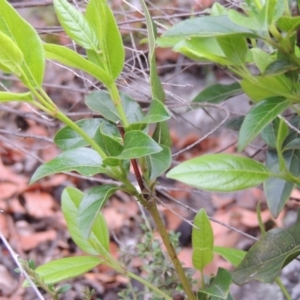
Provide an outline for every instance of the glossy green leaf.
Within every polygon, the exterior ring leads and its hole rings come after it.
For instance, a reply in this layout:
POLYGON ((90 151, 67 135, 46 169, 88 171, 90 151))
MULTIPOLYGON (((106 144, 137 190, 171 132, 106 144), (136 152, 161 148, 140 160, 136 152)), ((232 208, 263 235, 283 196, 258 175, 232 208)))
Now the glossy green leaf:
POLYGON ((274 122, 269 123, 261 132, 260 134, 265 143, 271 148, 276 148, 277 139, 277 135, 279 124, 280 119, 279 118, 275 118, 273 121, 274 122))
POLYGON ((21 75, 21 66, 23 59, 23 55, 17 44, 9 37, 5 34, 0 31, 0 63, 3 65, 12 72, 19 76, 21 75))
POLYGON ((200 210, 197 214, 194 219, 194 226, 196 226, 192 228, 192 244, 193 250, 192 259, 194 267, 199 270, 202 271, 206 265, 210 263, 213 259, 213 248, 214 238, 211 224, 209 219, 204 209, 200 209, 200 210))
POLYGON ((287 32, 291 32, 297 30, 300 26, 300 16, 283 16, 278 19, 277 24, 278 28, 283 31, 287 32))
POLYGON ((235 65, 242 66, 243 66, 246 60, 248 51, 248 46, 245 38, 241 36, 222 36, 217 38, 217 41, 219 45, 222 49, 227 59, 235 65))
POLYGON ((249 250, 241 263, 232 274, 234 283, 241 285, 253 279, 268 283, 273 282, 279 274, 281 269, 300 254, 300 235, 299 237, 300 224, 298 219, 295 225, 285 228, 276 228, 269 231, 260 238, 249 250))
POLYGON ((236 266, 241 263, 247 252, 242 250, 231 248, 216 246, 214 246, 213 251, 213 252, 218 254, 222 256, 223 258, 229 262, 234 266, 236 266))
POLYGON ((76 148, 63 152, 55 158, 48 162, 41 165, 35 172, 32 176, 30 183, 32 183, 42 178, 56 173, 72 171, 76 171, 81 174, 85 176, 92 176, 99 173, 105 173, 105 169, 102 164, 102 160, 99 154, 95 151, 91 149, 87 148, 76 148))
MULTIPOLYGON (((85 193, 83 198, 80 204, 77 215, 77 219, 78 225, 81 231, 84 238, 88 239, 94 224, 94 222, 104 205, 111 195, 114 194, 118 187, 114 185, 100 185, 102 186, 97 186, 90 189, 85 193)), ((109 251, 108 242, 108 238, 105 238, 106 250, 109 251)))
POLYGON ((66 220, 68 229, 73 240, 80 249, 87 253, 94 255, 101 255, 105 256, 105 252, 107 251, 109 244, 109 235, 108 231, 103 215, 100 213, 95 221, 93 226, 92 231, 88 239, 84 238, 80 229, 77 222, 77 215, 79 207, 84 195, 79 189, 69 187, 64 189, 61 199, 62 211, 66 220))
MULTIPOLYGON (((109 95, 103 91, 96 91, 89 94, 86 99, 86 105, 92 110, 99 113, 104 116, 108 120, 115 123, 121 120, 117 111, 109 95)), ((120 94, 123 108, 125 112, 129 124, 138 123, 145 117, 138 103, 133 99, 127 95, 123 93, 120 94)))
MULTIPOLYGON (((290 195, 294 187, 294 183, 279 178, 271 177, 264 183, 264 189, 267 200, 268 207, 273 217, 277 218, 280 212, 281 212, 289 198, 290 195)), ((284 158, 286 168, 295 176, 299 176, 300 172, 300 150, 288 150, 283 153, 283 160, 284 158)), ((277 173, 280 171, 280 165, 278 156, 276 152, 270 149, 267 153, 266 165, 272 172, 277 173)))
POLYGON ((98 265, 104 262, 103 260, 98 257, 94 256, 74 256, 76 257, 71 257, 54 260, 47 263, 37 268, 35 271, 45 284, 52 284, 76 277, 81 275, 92 269, 98 265))
MULTIPOLYGON (((88 145, 88 144, 85 139, 73 129, 68 126, 65 126, 58 131, 55 136, 54 139, 55 144, 61 149, 64 150, 86 146, 88 145)), ((96 132, 99 127, 104 121, 103 119, 99 118, 91 118, 87 119, 83 119, 79 121, 75 122, 82 130, 92 138, 94 138, 96 132)))
POLYGON ((240 94, 243 92, 238 82, 234 82, 234 83, 226 85, 219 84, 215 84, 208 87, 199 93, 192 101, 198 103, 198 102, 219 103, 224 101, 230 98, 240 94))
POLYGON ((257 37, 257 33, 253 31, 241 26, 239 26, 231 21, 225 14, 220 16, 206 16, 196 17, 180 22, 164 33, 161 39, 178 42, 179 40, 192 37, 205 37, 228 36, 232 35, 234 36, 239 35, 247 37, 257 37))
POLYGON ((290 96, 292 89, 292 82, 286 77, 282 75, 276 75, 278 76, 266 77, 256 76, 256 82, 251 82, 245 79, 241 80, 241 85, 244 91, 251 99, 255 101, 259 101, 271 97, 277 97, 281 96, 287 98, 290 96))
POLYGON ((79 11, 72 5, 66 0, 54 0, 53 2, 57 17, 60 23, 67 34, 73 40, 79 45, 86 49, 92 49, 98 52, 99 48, 97 37, 93 29, 89 25, 83 14, 79 11))
POLYGON ((162 122, 167 120, 171 118, 170 112, 168 110, 164 104, 160 101, 156 99, 153 99, 150 104, 148 112, 141 122, 146 124, 162 122))
POLYGON ((175 44, 173 51, 181 53, 190 58, 194 60, 203 61, 212 61, 220 64, 225 65, 231 64, 229 60, 226 58, 225 54, 217 42, 216 37, 205 37, 203 38, 193 37, 188 39, 183 40, 175 44))
POLYGON ((225 154, 209 154, 186 161, 177 166, 167 173, 167 177, 170 178, 176 179, 187 184, 201 189, 214 191, 227 192, 240 190, 255 186, 263 182, 270 176, 270 172, 265 168, 263 164, 249 158, 235 155, 225 154))
POLYGON ((106 121, 101 125, 94 138, 97 143, 105 152, 108 156, 118 156, 123 150, 123 145, 121 144, 123 141, 121 137, 118 129, 116 125, 113 124, 106 121))
POLYGON ((232 277, 228 270, 219 267, 216 275, 213 279, 209 286, 203 290, 197 293, 200 294, 205 294, 210 296, 211 298, 209 299, 215 299, 216 296, 218 300, 218 298, 221 299, 228 299, 229 292, 230 286, 232 282, 232 277))
POLYGON ((153 139, 143 132, 141 131, 135 130, 131 130, 133 131, 126 132, 124 138, 124 148, 123 152, 116 158, 123 159, 131 159, 143 157, 149 155, 160 152, 163 150, 153 139))
POLYGON ((287 72, 294 69, 297 69, 297 67, 289 62, 289 61, 282 59, 281 60, 277 60, 270 63, 266 68, 263 75, 266 76, 272 75, 272 76, 286 73, 287 72))
POLYGON ((163 150, 157 153, 150 155, 146 157, 149 170, 149 179, 154 179, 162 174, 170 167, 172 160, 171 151, 169 147, 164 145, 159 145, 161 146, 163 150))
POLYGON ((239 133, 238 150, 241 151, 248 145, 252 142, 255 137, 266 127, 268 123, 272 122, 277 116, 289 106, 289 101, 283 99, 279 97, 275 97, 273 98, 269 98, 260 102, 253 106, 253 107, 246 116, 243 123, 239 133))
POLYGON ((20 93, 4 92, 0 92, 0 102, 8 102, 15 101, 28 102, 32 102, 33 98, 32 99, 32 95, 30 92, 20 93))
POLYGON ((52 44, 44 44, 45 53, 47 58, 58 61, 61 63, 70 67, 79 69, 91 75, 106 85, 110 85, 113 80, 111 76, 104 70, 100 67, 89 61, 85 59, 80 55, 74 51, 66 47, 52 44))
POLYGON ((118 77, 122 70, 124 65, 125 53, 121 35, 118 28, 117 24, 112 11, 107 4, 106 1, 90 0, 87 7, 86 14, 89 23, 93 25, 97 33, 97 37, 102 50, 107 62, 110 73, 115 80, 118 77))
POLYGON ((38 35, 36 31, 29 23, 25 21, 11 5, 8 1, 4 0, 0 0, 0 5, 1 9, 0 14, 0 31, 8 36, 16 43, 23 54, 25 64, 22 65, 22 68, 28 78, 34 86, 41 86, 43 80, 45 61, 43 48, 41 40, 38 35))
POLYGON ((253 59, 257 67, 260 71, 263 74, 268 65, 270 65, 275 59, 270 54, 259 48, 254 48, 250 49, 251 53, 252 53, 253 59))

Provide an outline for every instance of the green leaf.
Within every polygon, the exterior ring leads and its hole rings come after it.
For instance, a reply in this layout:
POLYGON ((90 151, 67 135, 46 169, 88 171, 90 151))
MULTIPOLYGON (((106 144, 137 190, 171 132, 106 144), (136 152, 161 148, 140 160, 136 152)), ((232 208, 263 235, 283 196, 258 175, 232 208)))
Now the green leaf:
POLYGON ((281 96, 286 98, 290 97, 292 89, 292 82, 286 77, 282 75, 276 75, 278 76, 267 77, 255 76, 255 82, 251 82, 245 79, 241 80, 241 85, 244 91, 251 99, 255 101, 259 101, 271 97, 277 97, 281 96))
POLYGON ((115 80, 118 77, 122 70, 124 65, 125 53, 121 35, 118 28, 117 24, 112 11, 107 4, 106 1, 90 0, 87 7, 86 13, 86 17, 88 21, 95 29, 97 33, 97 37, 102 50, 107 62, 110 73, 115 80))
POLYGON ((197 214, 194 219, 194 226, 196 226, 192 228, 192 244, 193 250, 192 259, 194 267, 199 270, 203 272, 204 267, 208 264, 213 260, 213 248, 214 238, 212 229, 209 218, 208 218, 206 213, 204 209, 200 209, 200 210, 197 214), (197 227, 198 229, 194 228, 197 227))
MULTIPOLYGON (((115 106, 110 98, 108 94, 103 91, 96 91, 89 94, 86 99, 86 105, 92 110, 99 113, 104 116, 108 120, 115 123, 121 120, 115 106)), ((138 103, 133 99, 127 95, 123 93, 120 94, 123 108, 125 112, 129 124, 140 123, 144 116, 144 115, 138 103)))
POLYGON ((273 282, 279 274, 280 270, 300 254, 300 235, 299 237, 300 224, 298 219, 296 224, 286 228, 276 228, 269 231, 260 238, 249 250, 241 263, 232 274, 234 283, 241 285, 253 279, 258 280, 262 282, 269 283, 273 282))
POLYGON ((28 102, 32 102, 33 98, 32 99, 32 95, 30 92, 20 93, 2 92, 0 92, 0 102, 8 102, 15 101, 28 102))
POLYGON ((296 149, 300 150, 300 138, 297 138, 288 143, 284 146, 284 150, 291 150, 296 149))
POLYGON ((230 65, 230 61, 226 57, 222 49, 217 42, 216 37, 205 37, 203 38, 194 37, 180 41, 173 46, 173 51, 181 53, 190 58, 194 60, 203 61, 212 61, 224 65, 230 65))
MULTIPOLYGON (((88 144, 85 139, 73 129, 68 126, 65 126, 58 131, 55 136, 54 139, 55 144, 61 149, 64 150, 86 146, 88 145, 88 144)), ((94 138, 95 135, 99 127, 104 121, 103 119, 99 118, 91 118, 87 119, 83 119, 79 121, 75 122, 84 132, 92 138, 94 138)))
MULTIPOLYGON (((97 186, 90 189, 85 193, 78 210, 77 218, 78 226, 80 229, 84 238, 88 239, 94 224, 94 222, 104 205, 111 195, 114 194, 118 187, 114 185, 100 185, 102 186, 97 186)), ((106 244, 105 247, 108 252, 109 250, 109 241, 108 237, 105 237, 105 241, 102 245, 106 244)))
POLYGON ((279 160, 280 170, 280 172, 284 170, 285 170, 285 162, 282 153, 282 148, 284 141, 286 138, 289 132, 289 129, 287 125, 284 120, 280 118, 277 136, 276 145, 277 152, 279 160))
POLYGON ((237 35, 248 37, 257 37, 257 33, 244 27, 238 25, 234 23, 225 15, 219 16, 207 16, 195 17, 181 22, 177 24, 170 29, 165 32, 160 40, 164 41, 177 42, 182 39, 193 37, 206 37, 229 36, 239 36, 237 35))
POLYGON ((57 17, 60 23, 69 37, 75 41, 79 45, 86 49, 92 49, 95 51, 99 50, 97 37, 93 29, 89 25, 83 14, 80 12, 66 0, 54 0, 53 2, 57 17))
POLYGON ((277 60, 270 63, 266 68, 263 75, 266 76, 272 75, 272 76, 276 75, 283 74, 291 70, 293 70, 299 68, 292 64, 288 61, 284 59, 279 59, 281 60, 277 60))
POLYGON ((0 16, 0 31, 8 36, 16 43, 23 54, 25 64, 23 64, 22 68, 33 85, 34 86, 41 86, 43 80, 45 61, 43 48, 41 40, 38 35, 35 29, 19 15, 17 11, 5 0, 0 0, 0 5, 1 9, 0 16))
POLYGON ((272 123, 270 123, 262 130, 260 134, 265 143, 271 148, 276 148, 277 139, 277 135, 279 124, 280 119, 279 118, 275 118, 272 123))
POLYGON ((154 141, 156 141, 158 144, 163 145, 169 147, 171 147, 172 143, 172 139, 171 138, 169 129, 168 124, 165 120, 164 122, 162 122, 158 123, 156 127, 152 137, 154 141))
POLYGON ((30 184, 46 176, 61 172, 76 171, 81 174, 85 176, 92 176, 99 173, 105 173, 105 169, 102 164, 102 160, 98 153, 92 149, 86 148, 76 148, 74 149, 68 150, 62 153, 55 158, 39 167, 32 176, 30 184))
POLYGON ((260 71, 263 74, 268 65, 270 65, 274 60, 274 58, 270 54, 259 48, 254 48, 250 49, 251 53, 252 53, 253 59, 257 67, 260 71))
POLYGON ((21 66, 23 59, 23 54, 16 43, 9 37, 0 31, 0 63, 12 72, 19 76, 21 75, 21 66))
POLYGON ((168 178, 176 179, 189 185, 205 190, 225 192, 240 190, 255 186, 263 182, 270 176, 270 172, 260 163, 249 158, 235 155, 223 154, 209 154, 186 161, 177 166, 167 173, 168 178))
POLYGON ((35 271, 43 281, 46 284, 53 284, 61 281, 80 276, 81 275, 92 269, 98 265, 103 263, 104 261, 98 257, 94 256, 74 256, 76 257, 71 257, 54 260, 47 263, 37 268, 35 271))
POLYGON ((44 44, 45 53, 47 58, 58 61, 63 64, 70 67, 79 69, 91 75, 106 85, 110 85, 113 80, 109 74, 104 70, 100 67, 89 61, 85 59, 80 55, 74 51, 66 47, 52 44, 44 44))
MULTIPOLYGON (((212 298, 209 299, 214 299, 214 297, 217 297, 221 299, 228 299, 229 292, 229 289, 232 282, 232 277, 228 270, 222 268, 218 268, 218 271, 216 275, 213 279, 213 280, 208 287, 198 293, 198 295, 203 293, 212 297, 212 298)), ((231 298, 229 298, 229 299, 233 299, 231 298)))
POLYGON ((143 118, 141 122, 146 124, 162 122, 167 120, 171 118, 170 112, 168 110, 164 104, 160 101, 156 99, 153 99, 150 104, 149 109, 147 115, 143 118))
POLYGON ((218 246, 214 246, 213 251, 218 254, 222 256, 223 258, 229 262, 234 266, 236 266, 241 263, 247 252, 242 250, 231 248, 222 247, 218 246))
POLYGON ((238 117, 234 117, 225 122, 225 127, 232 130, 237 131, 239 131, 245 118, 244 116, 236 116, 238 117))
POLYGON ((126 132, 124 138, 124 148, 123 152, 116 158, 123 159, 131 159, 138 158, 156 153, 160 152, 163 150, 153 139, 143 132, 141 131, 135 130, 131 130, 133 131, 126 132))
POLYGON ((217 38, 217 41, 226 56, 227 59, 231 61, 234 65, 241 66, 243 66, 245 62, 247 57, 248 49, 247 43, 245 38, 240 36, 222 36, 217 38))
POLYGON ((164 173, 170 166, 172 161, 171 151, 169 147, 164 145, 159 145, 164 149, 160 152, 147 156, 146 157, 147 163, 149 170, 149 179, 151 180, 156 178, 160 175, 164 173))
MULTIPOLYGON (((271 177, 264 183, 264 189, 267 200, 268 207, 273 217, 277 218, 279 214, 282 210, 288 199, 294 187, 294 183, 279 178, 271 177)), ((300 150, 288 150, 283 153, 283 158, 285 162, 285 167, 294 175, 298 177, 300 173, 300 150)), ((279 173, 280 169, 280 165, 278 156, 276 152, 270 149, 267 153, 266 165, 271 171, 275 173, 279 173)))
POLYGON ((278 19, 277 24, 278 28, 283 31, 288 32, 296 31, 300 26, 300 16, 283 16, 278 19))
POLYGON ((216 84, 210 86, 205 89, 198 94, 192 101, 194 103, 202 102, 215 103, 219 103, 224 101, 230 98, 240 94, 243 92, 238 82, 234 82, 234 83, 228 85, 216 84))
POLYGON ((238 151, 242 151, 246 146, 250 144, 257 135, 273 120, 283 111, 289 106, 289 101, 283 99, 279 97, 272 97, 274 98, 269 98, 260 102, 253 106, 253 107, 246 116, 243 123, 239 133, 238 147, 238 151))
POLYGON ((73 240, 80 249, 90 254, 95 255, 101 255, 105 256, 105 251, 107 251, 109 235, 107 227, 105 224, 105 220, 102 214, 98 214, 97 218, 94 223, 91 234, 88 239, 85 239, 82 234, 77 222, 77 215, 79 207, 84 195, 80 190, 73 188, 65 188, 62 194, 61 200, 62 206, 62 211, 66 220, 68 229, 73 240))
POLYGON ((118 129, 115 125, 106 121, 107 122, 103 122, 96 134, 94 139, 97 143, 105 152, 108 156, 117 156, 123 151, 123 147, 121 143, 123 142, 118 129))
POLYGON ((257 21, 255 17, 250 17, 240 13, 238 11, 231 9, 230 9, 228 13, 228 16, 231 21, 236 24, 242 27, 248 28, 248 29, 260 32, 261 31, 264 29, 257 21))
POLYGON ((192 262, 195 269, 202 271, 205 267, 207 265, 211 262, 212 262, 214 256, 212 250, 211 250, 207 248, 193 248, 192 258, 192 262))

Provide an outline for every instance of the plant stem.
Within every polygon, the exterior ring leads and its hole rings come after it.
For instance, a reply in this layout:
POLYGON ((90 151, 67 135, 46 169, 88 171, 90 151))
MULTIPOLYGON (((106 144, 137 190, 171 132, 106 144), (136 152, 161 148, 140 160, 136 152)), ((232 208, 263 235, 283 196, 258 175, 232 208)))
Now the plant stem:
POLYGON ((290 295, 284 285, 283 285, 281 280, 280 277, 277 277, 275 281, 276 283, 279 287, 286 298, 288 300, 292 300, 291 296, 290 295))
POLYGON ((119 92, 114 81, 111 86, 107 87, 108 90, 112 100, 116 108, 122 123, 123 127, 128 127, 129 125, 127 118, 124 111, 119 93, 119 92))
POLYGON ((148 204, 150 204, 147 208, 153 219, 156 225, 158 231, 161 237, 166 248, 168 254, 174 266, 180 281, 187 296, 189 300, 196 300, 196 297, 193 292, 190 284, 187 278, 180 261, 179 260, 176 253, 174 248, 170 240, 169 236, 163 223, 156 205, 155 199, 151 199, 149 200, 154 202, 148 204))

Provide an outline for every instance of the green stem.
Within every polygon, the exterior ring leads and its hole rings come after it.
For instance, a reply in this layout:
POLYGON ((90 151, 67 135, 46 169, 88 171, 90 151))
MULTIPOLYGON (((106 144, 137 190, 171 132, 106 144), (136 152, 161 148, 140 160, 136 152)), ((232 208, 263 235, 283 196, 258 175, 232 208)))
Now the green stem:
POLYGON ((194 294, 192 290, 192 288, 187 278, 180 261, 179 260, 174 248, 171 242, 168 234, 160 216, 156 203, 154 199, 151 199, 147 202, 152 201, 154 202, 150 203, 147 203, 149 213, 150 213, 154 221, 154 222, 166 248, 168 254, 174 266, 180 281, 187 296, 189 300, 196 300, 196 296, 194 294))
POLYGON ((129 125, 127 118, 124 111, 119 93, 119 92, 114 81, 111 86, 107 87, 111 98, 116 108, 122 123, 123 127, 128 127, 129 125))
POLYGON ((290 295, 284 285, 283 285, 281 280, 280 277, 277 277, 275 281, 276 283, 279 287, 286 298, 288 300, 292 300, 291 296, 290 295))

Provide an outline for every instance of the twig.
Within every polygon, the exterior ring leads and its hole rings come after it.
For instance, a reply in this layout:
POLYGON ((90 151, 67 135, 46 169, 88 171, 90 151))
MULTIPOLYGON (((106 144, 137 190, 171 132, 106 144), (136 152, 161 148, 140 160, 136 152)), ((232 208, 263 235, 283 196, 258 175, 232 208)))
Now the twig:
POLYGON ((11 255, 16 264, 19 269, 21 274, 25 277, 30 285, 33 289, 37 296, 40 300, 45 300, 45 299, 27 273, 21 264, 18 259, 18 254, 14 252, 14 251, 7 240, 2 233, 0 229, 0 238, 3 242, 7 249, 11 255))

